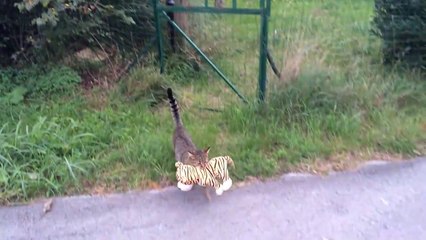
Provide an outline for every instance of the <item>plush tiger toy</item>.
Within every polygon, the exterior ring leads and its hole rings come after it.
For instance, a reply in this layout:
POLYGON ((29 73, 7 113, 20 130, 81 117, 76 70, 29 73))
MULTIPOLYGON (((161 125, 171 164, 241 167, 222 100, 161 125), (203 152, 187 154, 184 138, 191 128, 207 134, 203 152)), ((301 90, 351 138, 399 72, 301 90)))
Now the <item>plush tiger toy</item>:
POLYGON ((192 189, 193 184, 197 184, 203 186, 207 186, 214 187, 217 195, 222 195, 223 192, 229 190, 232 185, 232 180, 229 176, 228 168, 228 164, 234 167, 234 163, 232 159, 228 156, 221 156, 210 159, 207 167, 203 167, 188 165, 186 165, 181 162, 176 162, 175 165, 177 169, 176 172, 176 177, 178 182, 177 187, 183 191, 188 191, 192 189))
POLYGON ((232 180, 229 176, 228 165, 235 167, 233 160, 228 156, 218 156, 220 157, 216 157, 209 160, 209 167, 211 168, 214 175, 216 179, 220 180, 223 191, 226 191, 230 189, 232 185, 232 180))

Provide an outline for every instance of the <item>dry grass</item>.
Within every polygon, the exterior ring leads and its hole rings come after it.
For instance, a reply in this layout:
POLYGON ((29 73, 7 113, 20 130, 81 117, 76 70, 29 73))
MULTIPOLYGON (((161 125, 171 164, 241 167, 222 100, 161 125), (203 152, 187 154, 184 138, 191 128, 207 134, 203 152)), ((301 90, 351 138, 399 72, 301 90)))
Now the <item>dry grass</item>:
POLYGON ((287 165, 287 171, 290 172, 308 173, 318 175, 327 175, 332 172, 348 171, 353 170, 357 168, 366 162, 371 160, 394 161, 400 161, 410 157, 402 154, 374 152, 351 152, 345 153, 335 154, 327 158, 318 158, 307 161, 303 161, 294 165, 287 165))
POLYGON ((306 53, 301 49, 296 49, 298 50, 291 52, 289 51, 285 51, 283 55, 284 55, 283 59, 285 59, 285 60, 281 69, 281 75, 280 82, 285 85, 290 83, 298 79, 306 53))

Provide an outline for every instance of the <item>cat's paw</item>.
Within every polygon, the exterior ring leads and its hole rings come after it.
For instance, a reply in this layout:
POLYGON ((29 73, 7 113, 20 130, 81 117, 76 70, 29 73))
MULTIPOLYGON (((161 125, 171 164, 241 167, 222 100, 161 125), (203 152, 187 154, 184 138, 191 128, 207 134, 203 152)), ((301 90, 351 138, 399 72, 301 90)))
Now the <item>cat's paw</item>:
POLYGON ((226 191, 230 189, 232 185, 232 180, 230 177, 228 180, 224 181, 222 187, 223 191, 226 191))
POLYGON ((181 191, 190 191, 192 189, 193 185, 187 185, 180 182, 179 183, 178 181, 177 186, 181 191))

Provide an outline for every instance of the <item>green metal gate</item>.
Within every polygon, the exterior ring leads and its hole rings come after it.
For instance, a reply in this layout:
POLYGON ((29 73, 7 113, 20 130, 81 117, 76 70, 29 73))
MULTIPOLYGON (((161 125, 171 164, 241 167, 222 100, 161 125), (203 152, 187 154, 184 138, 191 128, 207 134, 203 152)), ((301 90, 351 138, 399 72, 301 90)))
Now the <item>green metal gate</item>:
POLYGON ((240 93, 236 87, 208 57, 184 31, 178 25, 174 20, 171 13, 181 12, 182 13, 230 14, 257 15, 261 17, 260 26, 259 66, 258 85, 258 99, 262 102, 264 101, 266 92, 267 74, 268 46, 268 22, 271 10, 271 0, 259 0, 259 8, 242 8, 238 7, 237 0, 232 0, 232 6, 223 8, 210 7, 208 0, 204 0, 204 6, 193 6, 189 7, 179 6, 175 6, 172 1, 168 1, 169 4, 165 5, 158 0, 152 0, 156 27, 156 36, 160 67, 160 72, 164 73, 164 48, 160 25, 160 18, 165 18, 173 28, 179 32, 184 38, 213 69, 237 95, 245 102, 248 100, 240 93))

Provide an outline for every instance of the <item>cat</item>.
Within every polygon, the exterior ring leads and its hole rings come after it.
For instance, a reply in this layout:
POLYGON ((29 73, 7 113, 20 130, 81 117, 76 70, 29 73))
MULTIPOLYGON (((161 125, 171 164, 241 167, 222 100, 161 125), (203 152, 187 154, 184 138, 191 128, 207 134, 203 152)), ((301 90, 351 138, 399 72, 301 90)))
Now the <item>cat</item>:
POLYGON ((176 161, 179 161, 185 164, 189 164, 195 166, 202 166, 204 167, 208 165, 209 158, 208 155, 210 147, 203 149, 198 149, 193 142, 190 136, 184 126, 180 117, 179 108, 178 104, 175 98, 174 98, 172 89, 168 87, 167 92, 173 119, 175 124, 175 128, 173 136, 173 142, 176 161))
MULTIPOLYGON (((182 120, 180 116, 179 107, 177 102, 173 95, 173 92, 171 88, 167 88, 167 94, 172 114, 173 119, 175 124, 175 128, 173 136, 173 142, 175 157, 176 161, 195 166, 207 167, 209 163, 209 156, 210 146, 203 149, 198 149, 193 142, 190 136, 184 126, 182 120)), ((178 184, 178 187, 183 191, 190 191, 193 185, 187 185, 183 186, 178 184)), ((211 200, 209 192, 207 186, 205 189, 205 194, 209 201, 211 200)))

